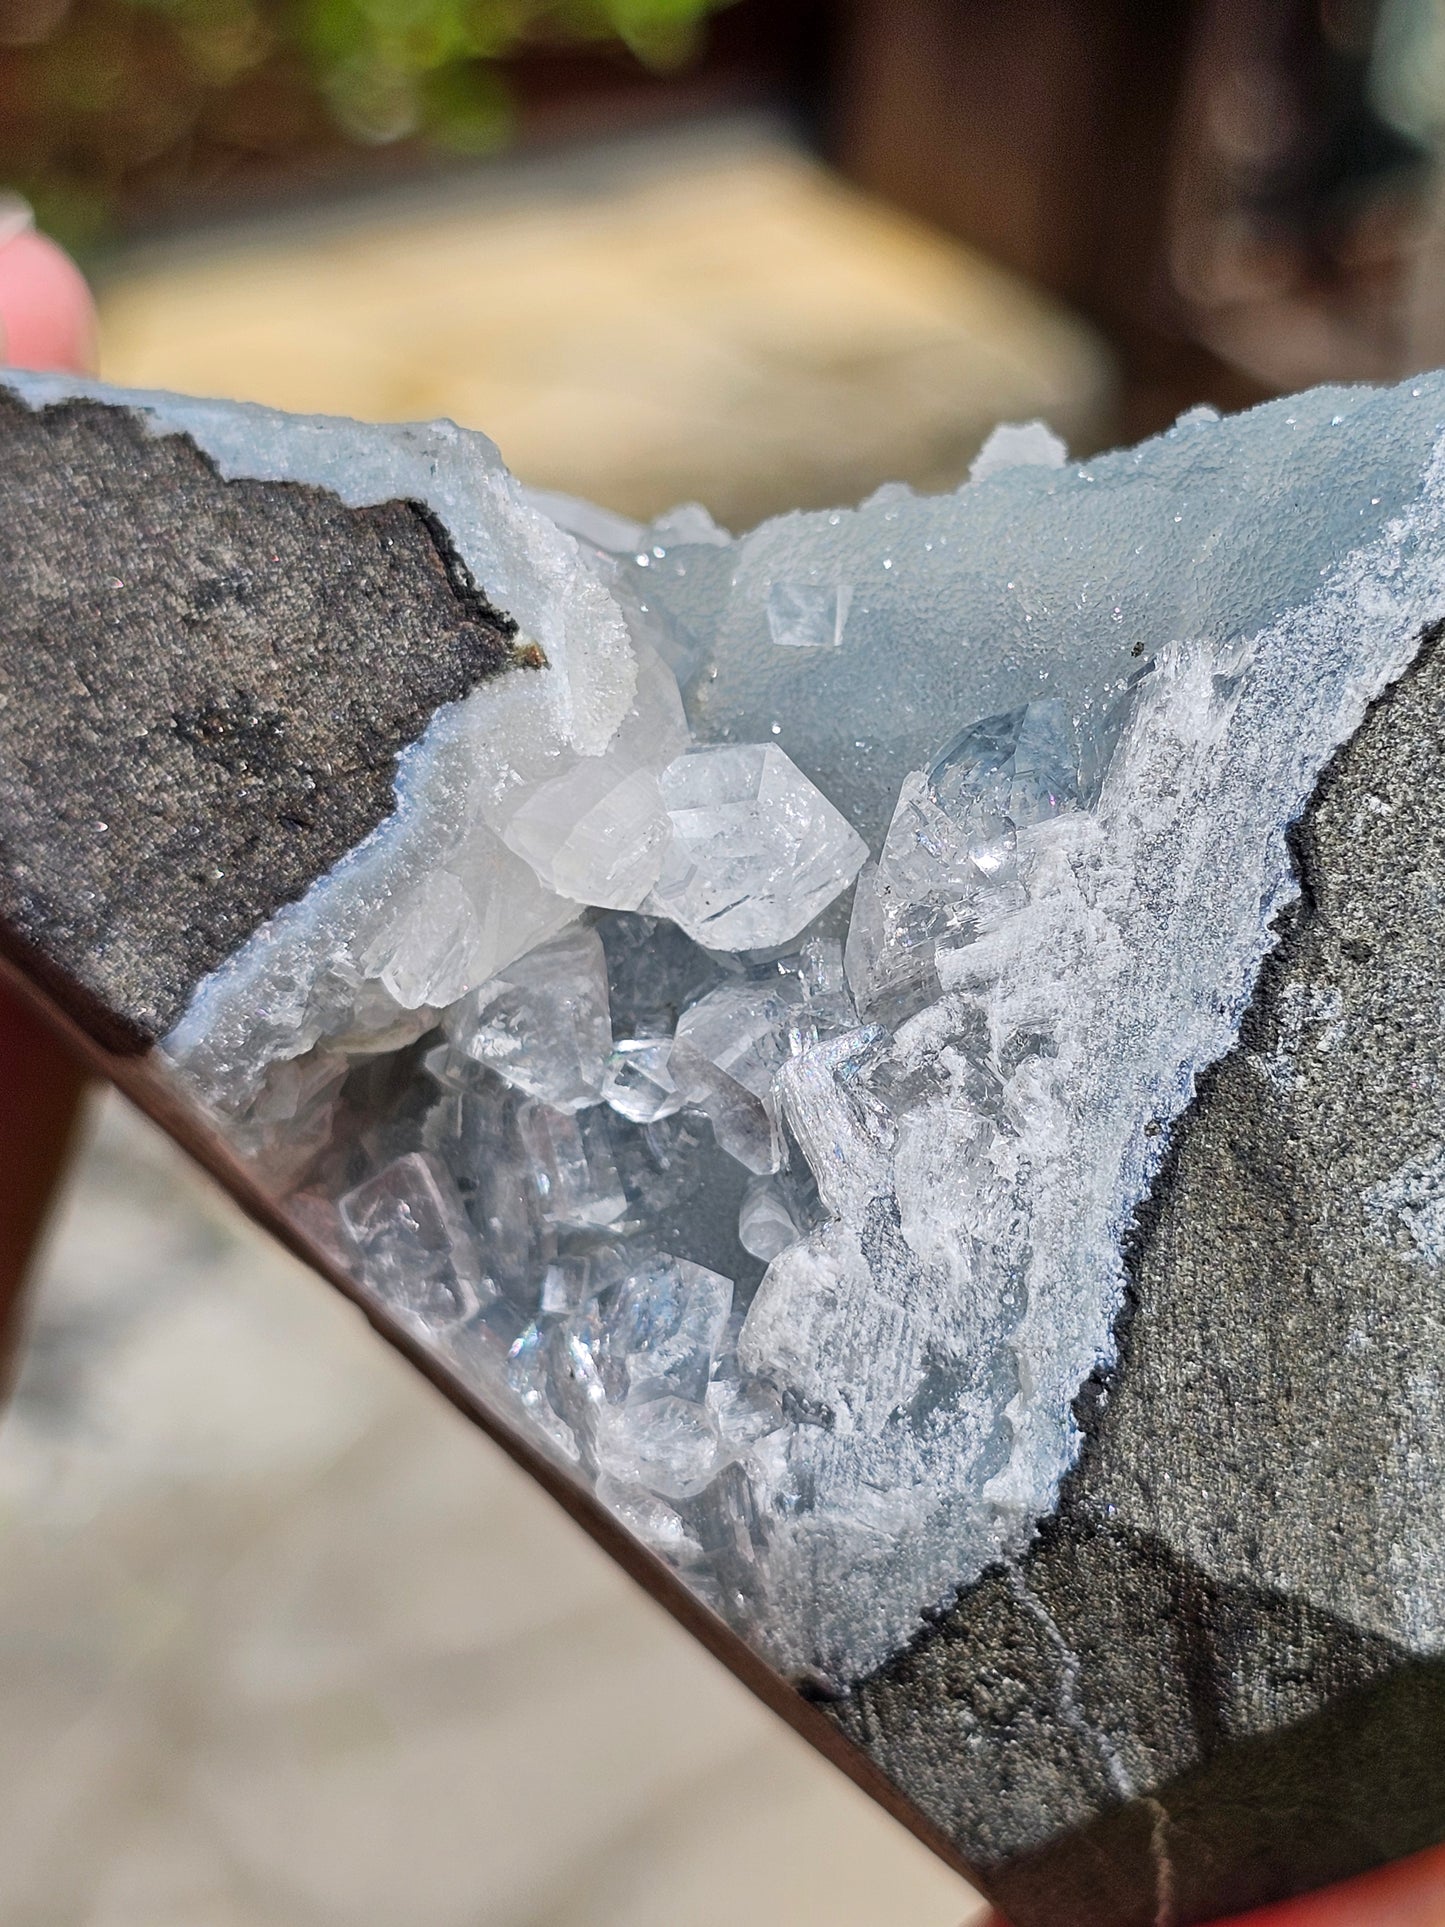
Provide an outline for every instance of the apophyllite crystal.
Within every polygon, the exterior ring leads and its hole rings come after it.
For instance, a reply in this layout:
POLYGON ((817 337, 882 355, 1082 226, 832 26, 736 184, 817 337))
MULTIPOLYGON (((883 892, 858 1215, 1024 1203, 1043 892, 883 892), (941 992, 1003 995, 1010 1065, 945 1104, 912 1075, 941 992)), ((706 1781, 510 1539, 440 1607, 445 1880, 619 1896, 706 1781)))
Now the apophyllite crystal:
POLYGON ((158 425, 187 429, 226 469, 320 481, 346 496, 419 495, 539 658, 439 714, 402 763, 394 818, 201 985, 166 1045, 176 1066, 249 1144, 305 1136, 304 1191, 335 1204, 341 1236, 365 1279, 427 1328, 781 1665, 847 1681, 879 1664, 938 1606, 1031 1531, 1079 1448, 1073 1400, 1110 1351, 1123 1289, 1121 1239, 1195 1079, 1233 1040, 1276 914, 1294 887, 1283 831, 1369 699, 1406 662, 1433 593, 1434 495, 1405 489, 1429 446, 1405 400, 1332 395, 1229 423, 1195 417, 1146 450, 1067 469, 1047 436, 1005 437, 955 498, 887 490, 861 510, 784 519, 734 543, 694 511, 610 553, 528 505, 482 443, 446 428, 385 434, 318 422, 302 443, 261 417, 150 403, 158 425), (1347 442, 1365 479, 1331 494, 1287 547, 1261 525, 1244 477, 1296 499, 1347 442), (1397 442, 1390 485, 1370 476, 1384 418, 1397 442), (659 1344, 688 1365, 656 1370, 659 1344))
MULTIPOLYGON (((147 396, 131 401, 154 437, 189 436, 220 475, 306 485, 350 504, 419 503, 446 536, 450 579, 496 626, 500 668, 439 707, 397 760, 394 811, 195 981, 163 1040, 174 1073, 362 1282, 779 1668, 806 1683, 917 1804, 999 1878, 1019 1919, 1084 1920, 1051 1842, 1127 1816, 1088 1863, 1134 1867, 1109 1922, 1183 1921, 1314 1878, 1348 1828, 1319 1825, 1308 1867, 1269 1875, 1262 1838, 1237 1888, 1221 1877, 1215 1759, 1334 1717, 1335 1703, 1445 1645, 1445 1537, 1433 1529, 1445 1452, 1438 1367, 1442 1099, 1436 1045, 1444 856, 1418 798, 1438 793, 1430 690, 1445 593, 1440 377, 1388 392, 1326 390, 1227 421, 1197 410, 1152 444, 1073 467, 1038 425, 995 436, 965 488, 933 499, 889 487, 858 509, 784 517, 736 540, 691 508, 644 529, 517 488, 487 443, 447 426, 379 431, 147 396), (1238 1337, 1256 1305, 1270 1308, 1258 1348, 1238 1337), (1413 857, 1388 854, 1390 825, 1409 823, 1413 857)), ((1359 1829, 1408 1845, 1383 1794, 1359 1829)), ((16 391, 34 409, 71 391, 28 379, 16 391)))

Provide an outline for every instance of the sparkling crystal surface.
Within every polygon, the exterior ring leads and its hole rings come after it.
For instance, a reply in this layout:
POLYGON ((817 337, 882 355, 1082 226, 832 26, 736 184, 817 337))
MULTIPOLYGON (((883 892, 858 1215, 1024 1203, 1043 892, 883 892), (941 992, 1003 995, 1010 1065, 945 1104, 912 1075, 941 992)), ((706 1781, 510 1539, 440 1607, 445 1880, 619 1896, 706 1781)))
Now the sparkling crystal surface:
POLYGON ((340 1199, 341 1220, 360 1252, 363 1274, 369 1284, 428 1331, 443 1330, 466 1322, 479 1311, 484 1288, 475 1242, 459 1199, 446 1172, 424 1154, 413 1152, 397 1160, 340 1199))
POLYGON ((780 946, 795 937, 851 883, 868 852, 856 830, 774 745, 728 745, 693 747, 661 773, 661 788, 673 835, 648 907, 676 922, 689 935, 712 948, 743 950, 780 946))
POLYGON ((679 1111, 687 1100, 670 1070, 673 1042, 671 1037, 620 1038, 609 1054, 603 1077, 603 1097, 616 1113, 636 1123, 650 1123, 679 1111))
POLYGON ((455 1055, 491 1067, 509 1084, 555 1108, 574 1111, 599 1100, 612 1048, 605 957, 600 939, 593 929, 573 926, 449 1008, 442 1028, 455 1055))
MULTIPOLYGON (((1227 420, 1192 417, 1144 447, 1072 466, 1038 425, 994 438, 964 489, 930 500, 890 487, 856 509, 783 517, 735 540, 690 509, 643 531, 519 494, 487 445, 443 427, 376 434, 323 423, 305 452, 267 418, 150 402, 235 472, 321 480, 362 501, 401 491, 433 505, 486 590, 535 637, 547 663, 440 714, 403 763, 395 819, 207 980, 166 1049, 275 1184, 339 1206, 359 1274, 781 1667, 852 1680, 904 1646, 927 1616, 1030 1536, 1076 1456, 1079 1389, 1113 1358, 1127 1232, 1198 1078, 1230 1046, 1294 878, 1285 834, 1331 755, 1413 654, 1445 573, 1440 378, 1396 391, 1324 390, 1227 420)), ((1439 1244, 1435 1167, 1372 1200, 1381 1235, 1407 1251, 1439 1244)))

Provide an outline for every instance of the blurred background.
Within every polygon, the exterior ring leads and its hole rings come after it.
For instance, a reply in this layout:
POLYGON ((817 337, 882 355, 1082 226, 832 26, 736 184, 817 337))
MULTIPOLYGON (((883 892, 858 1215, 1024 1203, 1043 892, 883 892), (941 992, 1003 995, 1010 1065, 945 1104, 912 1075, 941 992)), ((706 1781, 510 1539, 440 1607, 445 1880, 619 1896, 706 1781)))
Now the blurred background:
MULTIPOLYGON (((996 420, 1046 417, 1080 454, 1155 431, 1201 400, 1232 408, 1311 381, 1391 378, 1445 359, 1445 213, 1437 161, 1445 119, 1445 0, 373 0, 0 0, 0 176, 79 257, 97 290, 106 378, 381 419, 445 414, 491 433, 518 474, 640 517, 695 498, 735 529, 792 506, 854 501, 886 479, 952 487, 996 420)), ((737 1687, 311 1277, 253 1233, 146 1125, 98 1097, 39 1269, 24 1366, 0 1431, 0 1920, 12 1927, 782 1927, 952 1927, 979 1907, 966 1888, 737 1687)))
MULTIPOLYGON (((791 245, 793 283, 818 282, 850 254, 834 220, 830 246, 805 239, 821 203, 743 247, 717 208, 620 210, 616 149, 762 112, 838 181, 984 255, 1103 332, 1117 367, 1115 409, 1094 414, 1094 435, 1146 433, 1207 391, 1223 405, 1307 380, 1400 374, 1435 357, 1442 316, 1436 155, 1445 118, 1445 11, 1436 0, 796 0, 0 0, 0 175, 104 283, 130 278, 132 250, 208 238, 213 260, 259 221, 330 216, 354 232, 373 218, 413 228, 444 200, 448 326, 457 351, 494 347, 479 311, 564 292, 569 243, 585 252, 585 222, 537 230, 531 260, 550 255, 545 287, 510 253, 480 300, 481 254, 499 238, 500 201, 546 190, 573 213, 599 196, 612 204, 611 241, 632 229, 659 248, 671 213, 681 258, 669 284, 635 291, 683 331, 696 331, 706 299, 736 328, 755 298, 769 305, 769 340, 748 345, 795 358, 831 306, 821 291, 812 313, 778 308, 791 245), (468 248, 464 217, 483 199, 493 220, 468 248), (723 250, 705 261, 697 227, 723 229, 723 250)), ((885 257, 869 283, 835 290, 884 307, 850 359, 846 323, 834 313, 826 344, 864 407, 885 336, 902 340, 908 298, 948 304, 941 264, 926 290, 885 257)), ((889 246, 887 222, 853 233, 853 273, 889 246)), ((963 379, 958 357, 918 372, 943 389, 963 379)), ((297 280, 295 252, 283 261, 289 299, 333 288, 297 280)), ((969 320, 966 270, 953 291, 957 323, 969 320)), ((272 271, 253 255, 242 277, 254 285, 272 271)), ((334 322, 354 342, 357 318, 343 307, 334 322)), ((894 219, 895 249, 919 232, 894 219)), ((434 284, 418 304, 438 324, 434 284)), ((934 443, 934 466, 963 452, 934 443)))

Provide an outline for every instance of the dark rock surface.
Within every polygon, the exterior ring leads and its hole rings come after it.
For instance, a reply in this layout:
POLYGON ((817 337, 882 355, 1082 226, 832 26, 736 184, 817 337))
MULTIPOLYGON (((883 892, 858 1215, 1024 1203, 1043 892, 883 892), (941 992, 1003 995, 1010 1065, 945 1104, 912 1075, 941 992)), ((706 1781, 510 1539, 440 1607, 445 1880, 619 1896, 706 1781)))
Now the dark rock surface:
POLYGON ((1445 1837, 1445 1077, 1445 647, 1435 635, 1324 775, 1294 841, 1302 892, 1261 978, 1239 1046, 1204 1079, 1136 1231, 1120 1366, 1081 1401, 1089 1442, 1054 1516, 1018 1565, 986 1575, 908 1651, 832 1709, 841 1723, 978 1868, 1019 1927, 1181 1927, 1325 1883, 1445 1837))
POLYGON ((151 435, 133 412, 76 400, 33 412, 0 389, 0 921, 7 947, 107 1043, 137 1045, 167 1031, 198 980, 392 812, 395 759, 439 707, 505 667, 537 658, 515 644, 515 626, 486 601, 427 512, 407 501, 354 510, 323 489, 223 478, 188 437, 151 435))

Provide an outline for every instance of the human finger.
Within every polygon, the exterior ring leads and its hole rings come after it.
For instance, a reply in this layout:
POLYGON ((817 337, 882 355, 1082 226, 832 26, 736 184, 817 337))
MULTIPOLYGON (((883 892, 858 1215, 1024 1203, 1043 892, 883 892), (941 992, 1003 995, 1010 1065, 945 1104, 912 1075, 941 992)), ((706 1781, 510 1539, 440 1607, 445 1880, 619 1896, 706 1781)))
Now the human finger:
POLYGON ((0 193, 0 363, 18 368, 84 373, 95 367, 97 334, 95 310, 87 284, 73 261, 57 244, 35 229, 26 203, 17 196, 0 193))
MULTIPOLYGON (((1332 1887, 1216 1922, 1214 1927, 1445 1927, 1445 1844, 1421 1852, 1332 1887)), ((992 1914, 978 1927, 1010 1927, 1003 1914, 992 1914)))

